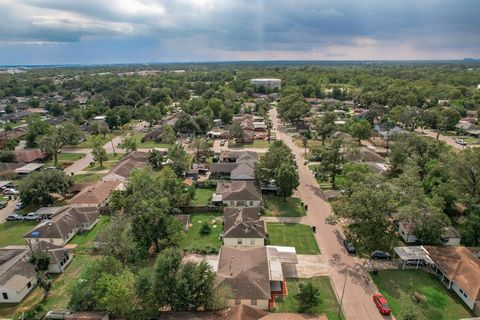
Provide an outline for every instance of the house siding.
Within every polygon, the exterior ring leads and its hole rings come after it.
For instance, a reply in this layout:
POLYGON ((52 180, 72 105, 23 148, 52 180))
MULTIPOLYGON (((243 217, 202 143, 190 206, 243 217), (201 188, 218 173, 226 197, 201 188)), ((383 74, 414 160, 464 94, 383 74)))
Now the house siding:
POLYGON ((0 303, 17 303, 22 301, 25 297, 35 286, 37 282, 36 277, 33 277, 30 279, 31 287, 26 286, 18 292, 9 288, 4 287, 0 285, 0 303), (5 293, 8 295, 8 299, 4 299, 3 297, 3 293, 5 293))
POLYGON ((223 203, 230 207, 248 207, 259 206, 261 205, 261 201, 257 200, 224 200, 223 203))
POLYGON ((259 308, 263 310, 268 310, 269 308, 269 301, 267 300, 261 300, 243 299, 239 300, 239 301, 235 299, 230 299, 228 303, 229 306, 234 306, 239 304, 243 305, 247 305, 252 306, 259 308))
POLYGON ((224 245, 227 246, 264 246, 264 239, 262 238, 224 238, 224 245), (241 240, 241 244, 239 244, 239 240, 241 240), (252 242, 253 239, 253 244, 252 242))
POLYGON ((463 290, 457 283, 453 282, 452 283, 451 288, 462 300, 471 310, 473 310, 475 302, 468 295, 466 296, 461 292, 465 292, 463 290))

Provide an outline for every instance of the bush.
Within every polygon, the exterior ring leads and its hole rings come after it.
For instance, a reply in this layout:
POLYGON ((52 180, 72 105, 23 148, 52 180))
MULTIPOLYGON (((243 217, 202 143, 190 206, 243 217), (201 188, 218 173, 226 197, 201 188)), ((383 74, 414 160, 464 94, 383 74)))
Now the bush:
POLYGON ((210 224, 208 222, 204 222, 201 227, 200 229, 200 233, 203 235, 207 235, 210 234, 212 230, 210 224))
POLYGON ((303 313, 307 313, 312 312, 315 307, 321 302, 320 297, 320 290, 311 283, 299 283, 299 291, 297 295, 295 295, 295 299, 297 300, 298 304, 298 311, 303 313))

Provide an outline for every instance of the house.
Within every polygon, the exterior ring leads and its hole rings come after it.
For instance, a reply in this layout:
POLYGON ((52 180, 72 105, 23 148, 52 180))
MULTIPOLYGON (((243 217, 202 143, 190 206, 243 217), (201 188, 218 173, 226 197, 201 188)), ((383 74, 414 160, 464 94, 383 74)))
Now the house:
POLYGON ((398 126, 396 126, 390 129, 385 128, 379 125, 374 125, 374 129, 380 137, 382 140, 386 141, 390 140, 390 141, 395 139, 397 135, 403 134, 408 132, 402 128, 398 126))
POLYGON ((263 86, 264 87, 272 88, 272 89, 276 88, 280 89, 281 87, 281 79, 275 78, 256 78, 250 80, 250 84, 251 84, 257 87, 263 86))
POLYGON ((160 142, 161 140, 161 135, 163 131, 163 126, 158 126, 160 127, 152 128, 154 129, 150 131, 143 137, 143 141, 151 141, 160 142))
POLYGON ((20 139, 24 137, 27 133, 27 128, 25 127, 19 127, 12 130, 11 130, 0 132, 0 146, 4 147, 7 143, 7 142, 13 139, 20 139))
POLYGON ((255 306, 261 309, 266 310, 274 305, 275 296, 287 294, 286 282, 283 271, 285 266, 298 263, 295 248, 289 247, 264 246, 260 247, 248 246, 235 247, 228 246, 222 246, 220 252, 217 271, 216 286, 227 285, 233 290, 233 299, 229 299, 229 306, 242 305, 255 306))
MULTIPOLYGON (((409 244, 421 242, 422 241, 416 237, 415 232, 415 224, 402 221, 398 223, 398 232, 401 237, 405 243, 409 244)), ((443 235, 440 240, 441 240, 442 244, 448 246, 459 245, 461 240, 461 236, 459 232, 452 226, 446 227, 443 235)))
POLYGON ((459 122, 455 127, 459 133, 464 133, 472 136, 479 137, 480 135, 480 126, 477 125, 468 121, 459 121, 459 122))
POLYGON ((22 150, 15 150, 15 156, 17 161, 26 163, 39 162, 46 160, 49 157, 39 149, 24 149, 22 150))
POLYGON ((20 177, 24 177, 27 176, 33 172, 38 171, 45 165, 42 163, 29 163, 24 166, 16 169, 15 170, 16 174, 20 177))
POLYGON ((223 244, 229 246, 264 246, 266 233, 264 220, 259 220, 261 208, 259 207, 228 207, 224 209, 224 225, 222 237, 223 239, 223 244))
POLYGON ((145 152, 136 151, 129 154, 125 157, 111 169, 107 175, 102 178, 103 181, 125 181, 129 177, 133 170, 140 168, 145 168, 148 164, 148 154, 149 153, 145 152))
POLYGON ((43 221, 39 224, 31 231, 22 237, 32 246, 44 241, 59 246, 63 246, 71 240, 77 233, 80 229, 80 223, 76 217, 65 212, 62 214, 58 214, 51 219, 43 221))
MULTIPOLYGON (((30 113, 31 112, 26 111, 22 111, 20 112, 6 114, 0 117, 0 120, 4 122, 12 122, 19 121, 27 117, 30 113)), ((20 109, 18 106, 17 107, 17 109, 20 109)))
POLYGON ((212 176, 218 178, 222 179, 223 178, 227 178, 231 180, 254 180, 254 162, 237 162, 233 163, 213 163, 210 165, 210 169, 212 176))
POLYGON ((64 207, 42 207, 35 211, 35 214, 39 215, 43 219, 51 219, 51 218, 64 210, 64 207))
POLYGON ((475 249, 461 246, 422 246, 426 251, 428 256, 434 264, 431 267, 433 272, 437 275, 443 284, 450 290, 454 291, 475 315, 480 316, 480 260, 479 256, 475 254, 475 249))
POLYGON ((222 182, 218 183, 216 190, 212 197, 212 203, 222 203, 227 206, 234 207, 244 207, 260 206, 262 202, 262 196, 259 188, 255 185, 253 181, 233 181, 229 182, 222 182))
POLYGON ((99 207, 108 205, 108 199, 112 191, 117 190, 121 190, 123 185, 122 181, 116 180, 110 181, 101 181, 95 184, 84 189, 68 201, 68 205, 74 207, 99 207))
POLYGON ((257 153, 252 151, 236 151, 224 150, 220 153, 219 160, 221 162, 235 162, 243 160, 248 160, 255 161, 257 157, 257 153))
POLYGON ((65 248, 56 246, 42 241, 30 247, 26 246, 9 246, 0 248, 0 303, 18 303, 34 288, 37 282, 37 275, 34 267, 29 261, 32 255, 32 251, 37 253, 42 251, 47 253, 50 257, 48 269, 48 273, 62 273, 68 264, 72 261, 73 255, 71 251, 65 248))

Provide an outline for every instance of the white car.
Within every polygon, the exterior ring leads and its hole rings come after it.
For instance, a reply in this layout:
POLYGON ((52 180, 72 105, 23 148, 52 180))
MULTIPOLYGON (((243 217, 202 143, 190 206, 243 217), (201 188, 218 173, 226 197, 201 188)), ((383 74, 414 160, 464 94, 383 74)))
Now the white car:
POLYGON ((7 188, 3 190, 3 194, 6 195, 18 195, 19 193, 19 191, 15 189, 11 188, 7 188))
POLYGON ((15 206, 15 210, 19 210, 25 207, 21 201, 18 201, 15 206))
POLYGON ((456 139, 455 142, 460 145, 465 146, 468 144, 462 139, 456 139))
POLYGON ((36 221, 41 220, 41 216, 37 215, 35 212, 31 212, 27 214, 28 215, 23 216, 23 220, 26 221, 36 221))

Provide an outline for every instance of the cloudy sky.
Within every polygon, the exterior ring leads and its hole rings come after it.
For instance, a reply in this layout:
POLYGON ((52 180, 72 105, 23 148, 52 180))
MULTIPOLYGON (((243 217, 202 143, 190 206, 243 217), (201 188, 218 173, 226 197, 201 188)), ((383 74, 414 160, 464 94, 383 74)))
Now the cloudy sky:
POLYGON ((127 62, 215 61, 248 60, 296 60, 461 59, 467 57, 480 58, 480 0, 190 0, 0 0, 0 64, 120 63, 127 62))

